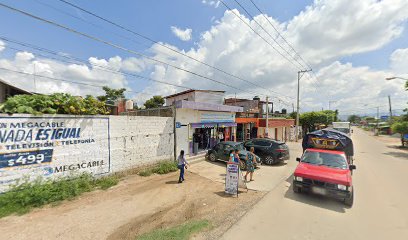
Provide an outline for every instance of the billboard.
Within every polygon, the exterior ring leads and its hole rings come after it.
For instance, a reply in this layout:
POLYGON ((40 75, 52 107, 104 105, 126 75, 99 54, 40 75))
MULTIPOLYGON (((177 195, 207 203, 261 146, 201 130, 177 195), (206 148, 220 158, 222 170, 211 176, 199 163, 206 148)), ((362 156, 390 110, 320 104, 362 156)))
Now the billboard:
POLYGON ((109 127, 109 117, 103 117, 21 117, 8 116, 6 117, 0 117, 0 192, 6 191, 10 185, 17 183, 18 179, 27 178, 31 180, 38 178, 54 178, 87 172, 93 175, 105 174, 110 172, 110 150, 109 127))

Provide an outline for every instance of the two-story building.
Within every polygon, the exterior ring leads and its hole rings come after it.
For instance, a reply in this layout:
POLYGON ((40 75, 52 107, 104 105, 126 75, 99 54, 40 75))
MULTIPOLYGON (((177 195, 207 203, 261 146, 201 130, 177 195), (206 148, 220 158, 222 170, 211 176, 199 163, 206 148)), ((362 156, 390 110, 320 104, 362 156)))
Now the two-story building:
POLYGON ((225 99, 225 105, 238 106, 243 108, 242 112, 236 114, 237 132, 237 141, 245 141, 249 139, 267 137, 282 141, 289 141, 294 140, 295 123, 295 119, 286 119, 285 116, 286 112, 271 113, 273 110, 273 103, 269 102, 269 108, 270 110, 268 122, 268 126, 266 126, 266 105, 267 103, 256 96, 252 100, 248 99, 241 99, 233 98, 225 99), (267 130, 268 134, 265 134, 267 130))
POLYGON ((166 101, 166 106, 176 106, 176 112, 175 116, 176 122, 176 137, 177 153, 181 150, 185 150, 186 154, 195 155, 213 147, 219 141, 236 141, 236 127, 235 114, 243 112, 243 108, 238 106, 223 105, 225 91, 195 90, 188 90, 183 92, 178 93, 165 97, 166 101))

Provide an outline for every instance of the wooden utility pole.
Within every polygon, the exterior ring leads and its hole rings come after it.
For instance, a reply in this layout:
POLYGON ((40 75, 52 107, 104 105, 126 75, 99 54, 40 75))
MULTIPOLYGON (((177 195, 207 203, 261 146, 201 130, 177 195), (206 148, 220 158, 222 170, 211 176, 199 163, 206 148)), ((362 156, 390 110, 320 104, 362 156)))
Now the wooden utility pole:
POLYGON ((308 70, 306 70, 298 71, 298 78, 297 95, 297 106, 296 121, 295 136, 296 142, 298 142, 299 134, 299 111, 300 107, 299 105, 300 87, 300 78, 304 75, 300 75, 307 72, 312 71, 312 69, 308 70))
POLYGON ((265 133, 265 137, 269 137, 268 134, 269 130, 268 132, 269 128, 269 98, 267 95, 266 100, 266 124, 265 133))

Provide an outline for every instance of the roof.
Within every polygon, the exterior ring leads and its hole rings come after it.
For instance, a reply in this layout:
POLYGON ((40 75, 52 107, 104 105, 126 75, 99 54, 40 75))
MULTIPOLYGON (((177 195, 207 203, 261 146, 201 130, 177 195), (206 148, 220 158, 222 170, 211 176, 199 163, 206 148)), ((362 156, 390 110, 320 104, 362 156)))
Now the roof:
MULTIPOLYGON (((227 98, 226 97, 225 102, 231 102, 231 103, 235 102, 240 103, 238 102, 242 102, 257 101, 252 99, 251 99, 235 98, 227 98)), ((266 101, 260 100, 256 100, 263 104, 266 104, 266 101)), ((269 101, 270 104, 273 102, 269 101)))
POLYGON ((190 101, 180 100, 175 103, 176 108, 192 109, 196 110, 209 111, 228 112, 243 112, 243 108, 242 107, 226 105, 214 104, 210 103, 196 102, 190 101))
POLYGON ((10 88, 14 88, 13 89, 21 92, 26 94, 30 94, 30 95, 34 93, 28 91, 12 85, 9 83, 1 79, 0 78, 0 83, 2 83, 10 87, 10 88))
POLYGON ((167 98, 165 99, 169 98, 185 94, 192 92, 212 92, 221 93, 225 93, 225 91, 209 90, 198 90, 190 89, 182 92, 176 93, 165 97, 163 98, 167 98))

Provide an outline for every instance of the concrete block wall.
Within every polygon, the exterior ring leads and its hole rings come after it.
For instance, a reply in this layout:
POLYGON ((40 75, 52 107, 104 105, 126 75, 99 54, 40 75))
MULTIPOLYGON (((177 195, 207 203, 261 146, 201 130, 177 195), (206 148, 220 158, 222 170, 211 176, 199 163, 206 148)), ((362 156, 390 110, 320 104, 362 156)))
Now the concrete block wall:
POLYGON ((174 135, 173 118, 159 117, 124 116, 123 116, 110 116, 111 124, 111 156, 112 172, 116 172, 126 170, 140 166, 154 163, 163 160, 172 160, 174 157, 174 135))
POLYGON ((14 184, 19 180, 25 178, 33 180, 39 177, 46 179, 54 179, 65 176, 71 176, 86 172, 96 176, 107 175, 145 165, 150 165, 162 160, 172 160, 174 156, 174 127, 173 118, 159 117, 119 116, 88 116, 46 115, 37 116, 25 115, 15 115, 11 116, 0 114, 0 192, 8 191, 10 185, 14 184), (42 133, 47 130, 50 134, 57 129, 63 130, 80 129, 78 134, 57 139, 52 139, 51 134, 46 138, 42 133), (27 134, 31 132, 33 137, 22 140, 18 136, 27 134), (54 127, 49 124, 62 124, 54 127), (40 158, 45 159, 36 162, 40 158), (47 146, 43 144, 52 144, 47 146))

